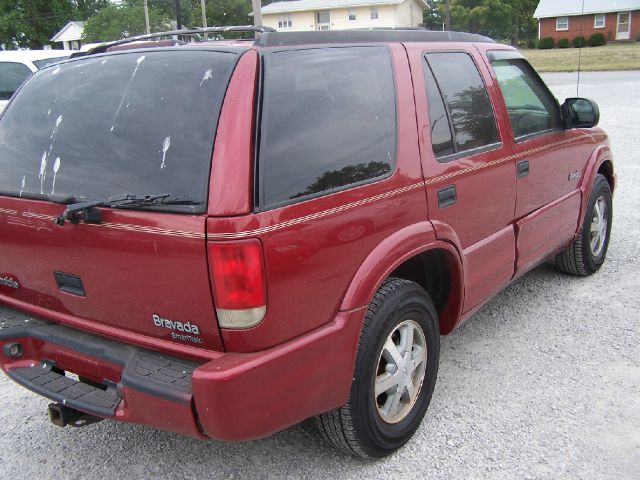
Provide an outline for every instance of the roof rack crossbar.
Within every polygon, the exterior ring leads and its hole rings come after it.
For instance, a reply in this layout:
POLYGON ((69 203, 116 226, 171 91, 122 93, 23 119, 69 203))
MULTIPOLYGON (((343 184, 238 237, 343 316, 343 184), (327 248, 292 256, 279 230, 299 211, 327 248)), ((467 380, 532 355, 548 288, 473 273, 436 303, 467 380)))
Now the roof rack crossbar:
POLYGON ((263 26, 246 25, 242 26, 217 26, 204 28, 198 27, 194 28, 159 32, 129 37, 118 40, 103 43, 87 51, 87 55, 103 53, 112 47, 139 41, 149 40, 169 36, 183 36, 196 35, 210 33, 249 32, 259 33, 276 32, 274 28, 263 26))

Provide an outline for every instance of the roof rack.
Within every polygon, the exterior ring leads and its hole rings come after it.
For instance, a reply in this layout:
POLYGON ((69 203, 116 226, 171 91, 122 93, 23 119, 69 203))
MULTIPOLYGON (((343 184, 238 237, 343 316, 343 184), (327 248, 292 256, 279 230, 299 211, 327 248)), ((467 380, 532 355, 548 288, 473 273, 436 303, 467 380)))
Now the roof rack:
POLYGON ((154 39, 169 36, 183 36, 196 35, 210 33, 227 33, 232 32, 236 33, 249 32, 258 33, 277 32, 273 28, 262 26, 244 25, 246 26, 219 26, 203 28, 194 28, 160 32, 124 38, 119 40, 103 43, 87 51, 86 55, 98 54, 106 52, 109 48, 134 42, 154 39))
POLYGON ((401 42, 461 42, 484 43, 495 43, 493 39, 480 35, 461 32, 443 31, 433 31, 422 28, 373 28, 371 29, 364 29, 321 31, 287 32, 267 31, 256 40, 255 45, 263 47, 293 46, 315 44, 348 43, 401 42))

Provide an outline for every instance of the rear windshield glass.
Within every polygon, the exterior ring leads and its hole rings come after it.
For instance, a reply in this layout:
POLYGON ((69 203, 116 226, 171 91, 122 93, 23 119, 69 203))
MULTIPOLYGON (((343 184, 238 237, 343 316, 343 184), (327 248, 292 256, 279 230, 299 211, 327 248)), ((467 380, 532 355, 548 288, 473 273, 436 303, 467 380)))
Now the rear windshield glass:
POLYGON ((20 86, 32 73, 30 69, 25 64, 14 62, 0 62, 0 100, 9 100, 14 93, 20 86))
POLYGON ((96 200, 128 194, 139 196, 170 194, 177 205, 162 205, 165 211, 204 212, 215 130, 223 98, 238 55, 234 53, 206 51, 162 51, 124 53, 83 59, 45 68, 35 73, 18 94, 0 122, 0 194, 22 196, 42 194, 96 200))

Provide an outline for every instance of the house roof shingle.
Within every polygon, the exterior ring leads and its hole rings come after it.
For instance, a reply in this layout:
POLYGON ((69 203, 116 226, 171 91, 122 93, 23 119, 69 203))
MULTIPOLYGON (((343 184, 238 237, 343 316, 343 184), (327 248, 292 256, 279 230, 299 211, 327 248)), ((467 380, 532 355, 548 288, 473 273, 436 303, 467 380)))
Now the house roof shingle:
MULTIPOLYGON (((534 18, 543 18, 563 16, 570 16, 581 15, 583 12, 583 0, 541 0, 538 5, 534 13, 534 18)), ((614 12, 640 10, 640 0, 584 0, 584 14, 588 14, 614 12)))

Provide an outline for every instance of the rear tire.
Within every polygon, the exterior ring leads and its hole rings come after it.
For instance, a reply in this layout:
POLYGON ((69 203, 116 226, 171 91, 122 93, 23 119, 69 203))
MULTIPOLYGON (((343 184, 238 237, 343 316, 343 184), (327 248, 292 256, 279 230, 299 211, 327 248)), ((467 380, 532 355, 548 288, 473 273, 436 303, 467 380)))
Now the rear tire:
POLYGON ((555 260, 556 266, 563 272, 577 276, 588 276, 598 271, 604 262, 609 244, 612 221, 612 196, 609 184, 603 175, 597 174, 593 186, 583 224, 577 237, 565 250, 556 255, 555 260))
POLYGON ((361 332, 349 401, 346 406, 316 417, 316 424, 321 434, 328 442, 344 452, 363 458, 379 458, 393 453, 408 441, 420 425, 431 399, 437 375, 439 356, 439 329, 436 311, 427 292, 416 283, 401 279, 389 278, 381 286, 370 305, 361 332))

